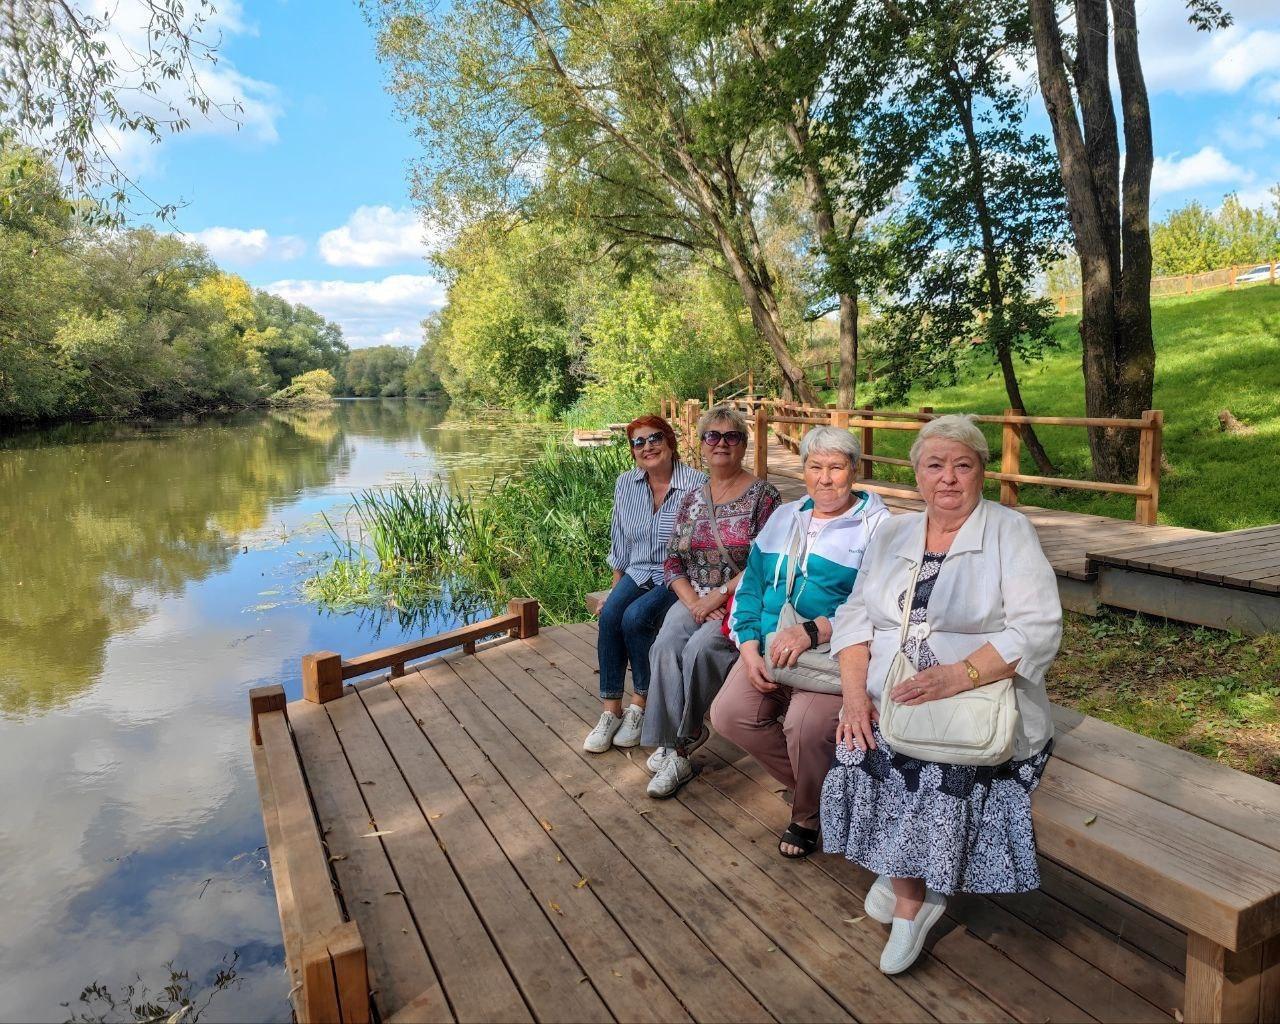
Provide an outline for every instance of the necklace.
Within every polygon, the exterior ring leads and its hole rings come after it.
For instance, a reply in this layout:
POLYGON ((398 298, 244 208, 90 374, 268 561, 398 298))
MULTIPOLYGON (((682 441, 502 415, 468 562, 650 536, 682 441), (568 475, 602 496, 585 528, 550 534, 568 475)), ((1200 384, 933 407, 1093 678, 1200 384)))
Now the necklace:
MULTIPOLYGON (((744 475, 743 471, 739 470, 733 477, 726 481, 721 490, 721 496, 732 490, 738 479, 744 475)), ((716 496, 714 484, 711 488, 711 495, 713 502, 717 505, 722 504, 722 500, 716 496)))

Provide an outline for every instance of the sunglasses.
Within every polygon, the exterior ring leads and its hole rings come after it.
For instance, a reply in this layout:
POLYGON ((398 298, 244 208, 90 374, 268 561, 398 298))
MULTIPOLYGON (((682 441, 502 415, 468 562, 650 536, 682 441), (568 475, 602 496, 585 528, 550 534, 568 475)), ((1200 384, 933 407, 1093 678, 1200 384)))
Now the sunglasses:
POLYGON ((709 430, 700 435, 703 443, 713 447, 723 441, 728 447, 735 447, 745 443, 746 435, 743 431, 733 430, 725 431, 709 430))
POLYGON ((656 447, 662 444, 665 440, 664 434, 660 432, 656 432, 645 436, 638 436, 630 439, 630 445, 632 449, 639 450, 643 448, 647 445, 656 447))

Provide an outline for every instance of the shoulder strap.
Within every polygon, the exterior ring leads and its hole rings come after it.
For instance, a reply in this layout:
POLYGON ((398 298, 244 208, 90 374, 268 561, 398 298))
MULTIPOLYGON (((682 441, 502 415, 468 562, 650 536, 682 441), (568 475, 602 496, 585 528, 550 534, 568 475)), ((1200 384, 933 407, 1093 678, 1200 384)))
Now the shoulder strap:
POLYGON ((733 564, 721 537, 716 505, 712 497, 710 481, 709 480, 703 485, 702 496, 707 507, 711 528, 711 532, 720 554, 725 563, 729 565, 733 564))
POLYGON ((900 629, 899 644, 900 649, 905 646, 910 620, 912 605, 918 577, 923 565, 923 556, 913 569, 905 596, 900 629))

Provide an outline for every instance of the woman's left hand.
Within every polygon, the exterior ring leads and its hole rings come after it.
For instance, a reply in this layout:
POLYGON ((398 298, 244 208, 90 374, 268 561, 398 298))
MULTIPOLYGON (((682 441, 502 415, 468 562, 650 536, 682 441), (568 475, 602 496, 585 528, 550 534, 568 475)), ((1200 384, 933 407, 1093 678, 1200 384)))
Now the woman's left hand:
POLYGON ((913 706, 948 697, 969 689, 971 683, 962 663, 937 665, 921 671, 900 683, 890 691, 890 697, 897 703, 913 706))
POLYGON ((802 625, 793 625, 777 632, 770 647, 770 659, 775 667, 793 667, 802 653, 810 649, 811 645, 808 634, 802 625))

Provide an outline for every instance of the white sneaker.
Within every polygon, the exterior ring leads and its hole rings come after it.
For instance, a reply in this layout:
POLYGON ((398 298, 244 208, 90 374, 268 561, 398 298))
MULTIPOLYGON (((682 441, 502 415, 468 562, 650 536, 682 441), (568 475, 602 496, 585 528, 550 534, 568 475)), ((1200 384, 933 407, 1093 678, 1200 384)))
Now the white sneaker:
POLYGON ((660 769, 663 763, 673 752, 672 748, 660 746, 650 755, 645 764, 646 770, 652 775, 656 774, 660 769))
POLYGON ((693 772, 691 760, 673 751, 662 763, 647 789, 648 796, 655 798, 667 798, 673 796, 682 785, 692 778, 693 772))
POLYGON ((601 716, 597 724, 589 734, 583 744, 584 751, 594 753, 602 753, 609 749, 615 736, 623 722, 623 718, 605 710, 601 716))
POLYGON ((892 924, 896 900, 890 879, 883 875, 878 875, 873 885, 868 891, 864 904, 865 915, 882 924, 892 924))
POLYGON ((886 975, 896 975, 908 969, 916 960, 922 950, 929 931, 944 914, 946 903, 945 897, 929 889, 915 920, 893 917, 890 935, 881 957, 880 968, 886 975))
POLYGON ((612 744, 616 747, 633 747, 639 744, 644 718, 644 709, 636 704, 631 704, 625 709, 622 719, 622 723, 613 736, 612 744))

